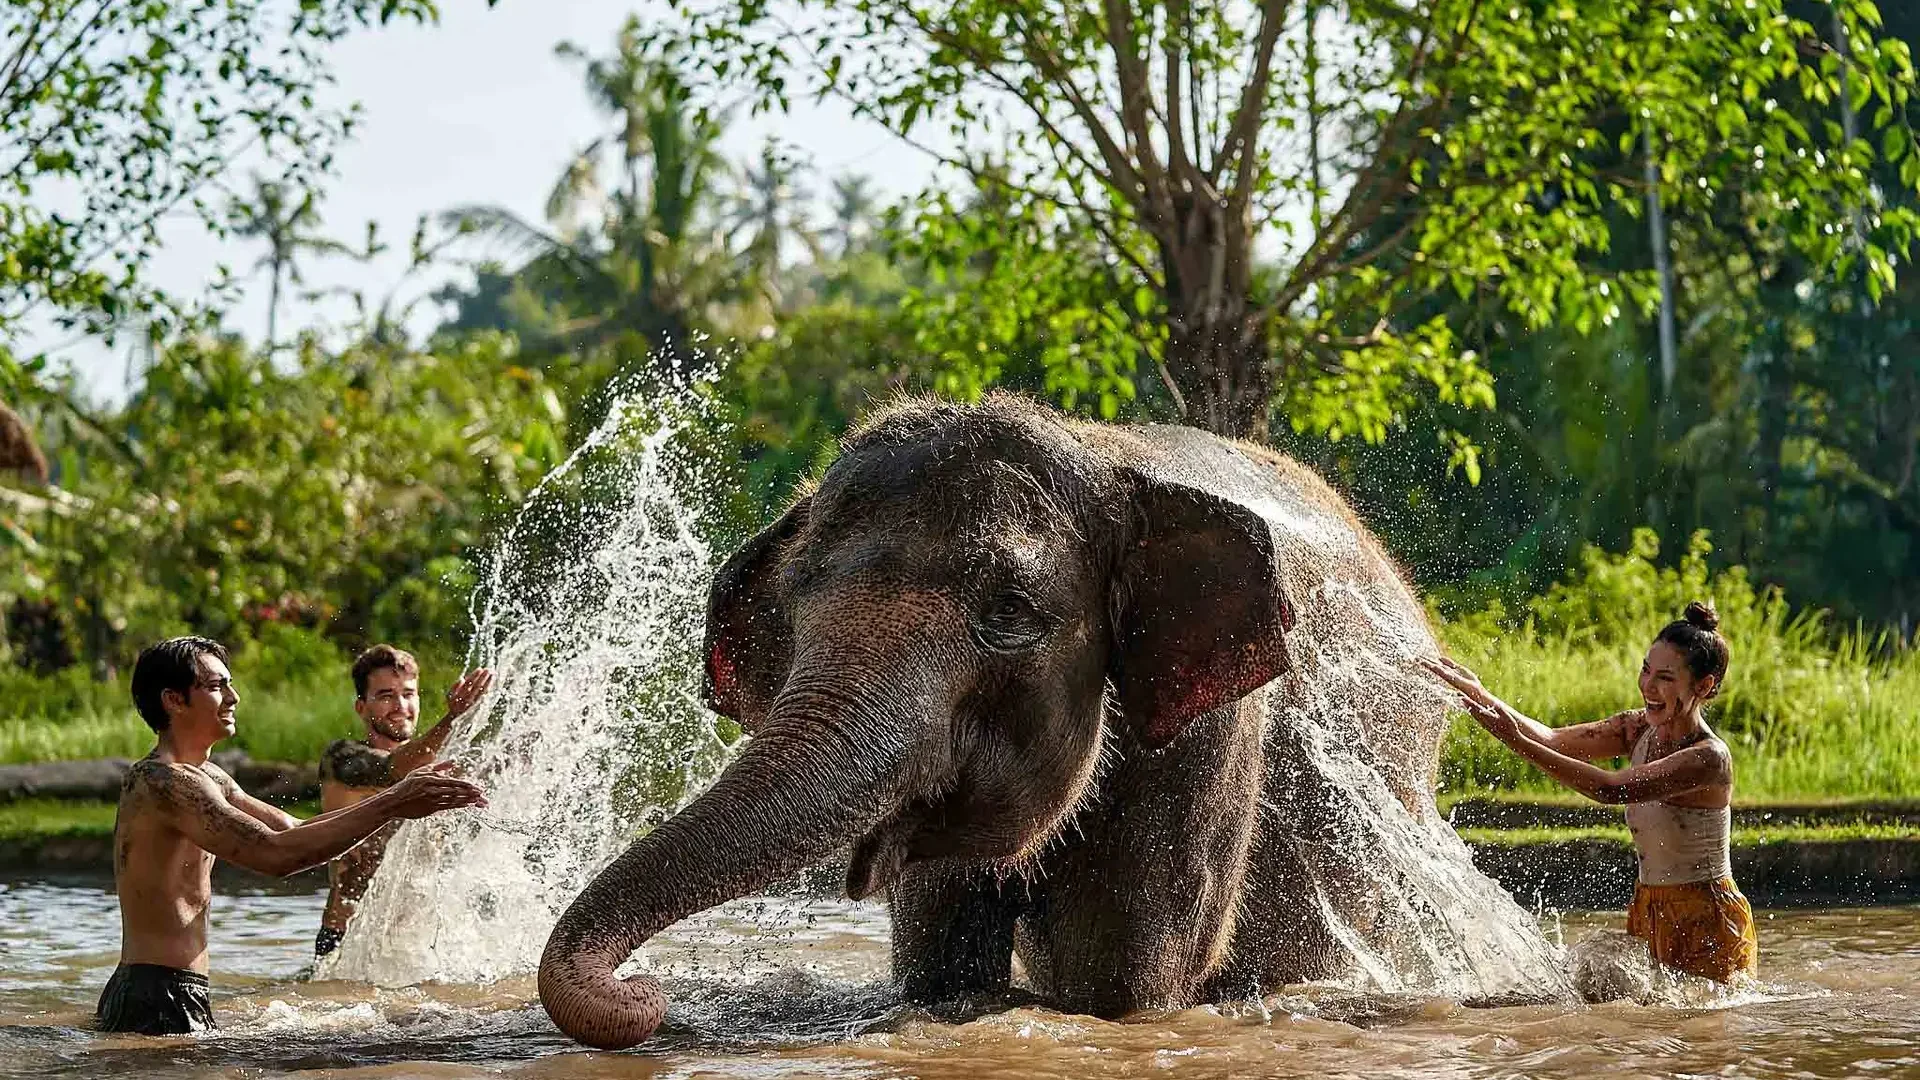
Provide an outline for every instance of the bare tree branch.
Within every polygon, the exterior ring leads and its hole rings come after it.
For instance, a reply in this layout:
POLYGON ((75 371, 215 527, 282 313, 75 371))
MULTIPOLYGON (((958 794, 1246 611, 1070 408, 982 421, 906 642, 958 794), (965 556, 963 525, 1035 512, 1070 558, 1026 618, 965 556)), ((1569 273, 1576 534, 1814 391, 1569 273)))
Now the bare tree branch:
MULTIPOLYGON (((48 65, 35 81, 22 92, 17 102, 9 102, 0 96, 0 107, 10 112, 27 112, 31 103, 58 73, 75 51, 87 42, 89 34, 96 30, 101 19, 111 7, 111 0, 101 0, 93 14, 76 32, 74 38, 48 65)), ((8 167, 2 175, 10 180, 23 168, 33 161, 38 149, 50 138, 64 130, 71 118, 71 111, 49 124, 29 142, 18 160, 8 167)))
MULTIPOLYGON (((1102 121, 1058 58, 1041 42, 1029 24, 1016 16, 1030 61, 1041 75, 1065 94, 1075 115, 1093 138, 1111 174, 1112 186, 1131 202, 1150 224, 1153 212, 1148 189, 1139 171, 1102 121)), ((1029 108, 1038 111, 1037 103, 1029 101, 1029 108)))
POLYGON ((1172 219, 1172 206, 1166 171, 1155 151, 1153 121, 1157 114, 1148 83, 1148 72, 1145 60, 1135 47, 1134 30, 1130 0, 1105 0, 1107 41, 1114 56, 1120 87, 1120 111, 1123 129, 1128 135, 1143 178, 1149 186, 1148 196, 1156 205, 1155 217, 1172 219))
MULTIPOLYGON (((17 79, 44 45, 44 40, 50 40, 72 12, 78 6, 77 1, 60 12, 58 18, 48 18, 47 5, 42 3, 40 15, 29 28, 19 47, 8 60, 3 73, 4 81, 0 83, 0 103, 5 103, 17 79), (46 39, 39 37, 43 29, 47 34, 46 39)), ((9 113, 13 107, 7 106, 9 113)))
MULTIPOLYGON (((1089 224, 1148 282, 1157 282, 1159 276, 1135 255, 1130 245, 1122 244, 1115 215, 1086 203, 1076 191, 1072 199, 1012 182, 1003 176, 983 170, 972 161, 941 152, 904 132, 893 132, 903 142, 938 162, 959 169, 978 181, 984 181, 1085 216, 1089 224)), ((985 54, 963 39, 915 15, 915 28, 937 44, 963 54, 988 79, 1026 107, 1047 132, 1050 150, 1056 146, 1069 152, 1080 167, 1110 189, 1119 189, 1075 141, 1067 137, 1042 107, 1001 71, 1004 58, 985 54)), ((847 104, 853 113, 890 127, 884 117, 831 80, 826 83, 827 91, 847 104)), ((802 42, 808 62, 823 77, 828 69, 801 35, 791 35, 802 42)), ((1063 163, 1055 156, 1056 168, 1063 168, 1063 163)))
POLYGON ((1163 37, 1163 55, 1168 137, 1168 167, 1173 175, 1192 185, 1198 172, 1188 151, 1182 120, 1182 67, 1185 62, 1184 46, 1189 15, 1188 0, 1172 0, 1166 7, 1166 24, 1163 37))
POLYGON ((1273 53, 1285 22, 1286 0, 1266 0, 1261 5, 1262 19, 1256 42, 1253 70, 1244 85, 1237 109, 1214 161, 1210 178, 1218 185, 1221 173, 1231 161, 1235 174, 1228 196, 1231 202, 1230 214, 1243 211, 1250 196, 1252 170, 1257 157, 1257 132, 1266 107, 1266 97, 1271 78, 1273 53))
MULTIPOLYGON (((1275 311, 1284 310, 1326 275, 1325 268, 1337 259, 1348 243, 1373 225, 1397 200, 1396 191, 1410 182, 1416 155, 1400 148, 1401 133, 1445 109, 1451 103, 1451 90, 1429 101, 1415 113, 1411 108, 1417 81, 1433 51, 1434 35, 1431 21, 1438 8, 1437 2, 1428 9, 1428 20, 1417 53, 1409 66, 1406 90, 1387 124, 1383 128, 1374 156, 1350 189, 1345 200, 1293 269, 1269 309, 1275 311)), ((1475 0, 1452 43, 1449 64, 1457 61, 1477 19, 1482 0, 1475 0)))

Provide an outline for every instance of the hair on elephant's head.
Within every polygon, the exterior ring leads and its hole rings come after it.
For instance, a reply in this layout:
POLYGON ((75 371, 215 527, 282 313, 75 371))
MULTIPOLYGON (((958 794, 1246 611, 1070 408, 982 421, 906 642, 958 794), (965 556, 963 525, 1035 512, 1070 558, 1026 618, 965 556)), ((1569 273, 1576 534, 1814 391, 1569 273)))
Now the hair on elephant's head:
POLYGON ((541 963, 541 999, 568 1034, 594 1045, 631 1045, 650 1034, 665 1004, 656 983, 612 980, 612 968, 658 929, 852 844, 847 891, 857 899, 884 887, 903 865, 923 859, 1017 860, 1038 850, 1085 796, 1109 739, 1124 752, 1150 751, 1175 739, 1194 717, 1237 700, 1285 670, 1283 631, 1292 625, 1270 528, 1255 512, 1152 469, 1152 450, 1118 429, 1069 424, 1047 409, 999 394, 974 407, 916 400, 890 407, 853 432, 816 486, 723 564, 710 595, 705 661, 710 704, 752 734, 744 751, 706 793, 611 865, 560 920, 541 963))

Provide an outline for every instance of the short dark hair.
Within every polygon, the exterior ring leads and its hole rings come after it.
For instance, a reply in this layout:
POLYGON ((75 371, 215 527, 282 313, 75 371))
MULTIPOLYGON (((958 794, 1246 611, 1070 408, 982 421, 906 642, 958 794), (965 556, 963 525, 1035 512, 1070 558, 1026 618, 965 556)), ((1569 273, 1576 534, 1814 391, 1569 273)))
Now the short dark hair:
POLYGON ((1695 681, 1710 674, 1716 678, 1716 686, 1708 696, 1717 696, 1730 664, 1730 648, 1724 637, 1718 632, 1719 617, 1711 599, 1704 601, 1693 601, 1687 605, 1682 618, 1668 624, 1656 637, 1656 642, 1664 642, 1680 650, 1695 681))
POLYGON ((147 647, 136 658, 131 681, 131 695, 141 717, 155 733, 167 731, 170 721, 162 701, 163 692, 170 690, 183 693, 191 689, 198 676, 197 657, 208 654, 226 663, 229 654, 224 646, 210 639, 196 636, 183 636, 169 639, 147 647))
POLYGON ((389 644, 382 643, 375 645, 361 653, 353 663, 351 671, 357 698, 364 700, 367 692, 367 685, 372 672, 392 668, 404 677, 419 677, 419 666, 414 656, 389 644))

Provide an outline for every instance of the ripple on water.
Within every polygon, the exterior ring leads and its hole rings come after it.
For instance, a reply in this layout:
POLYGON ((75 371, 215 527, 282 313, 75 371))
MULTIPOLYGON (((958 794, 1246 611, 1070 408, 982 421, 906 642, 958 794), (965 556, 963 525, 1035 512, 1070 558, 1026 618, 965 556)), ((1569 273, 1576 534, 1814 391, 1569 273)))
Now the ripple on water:
MULTIPOLYGON (((674 1002, 659 1038, 638 1054, 584 1053, 553 1030, 524 976, 484 985, 431 984, 389 991, 361 983, 301 981, 321 897, 223 896, 215 904, 216 1011, 222 1030, 204 1037, 160 1040, 94 1034, 82 1028, 112 963, 113 898, 100 890, 33 885, 0 887, 6 960, 0 986, 0 1074, 40 1077, 465 1077, 481 1075, 540 1080, 619 1080, 626 1077, 829 1076, 986 1080, 1015 1077, 1268 1076, 1399 1078, 1728 1075, 1773 1080, 1802 1077, 1920 1075, 1920 909, 1873 909, 1777 913, 1761 922, 1765 984, 1718 994, 1617 1001, 1597 1006, 1529 1005, 1477 1009, 1443 998, 1303 985, 1254 1001, 1105 1021, 1038 1008, 1015 997, 934 1012, 905 1004, 886 982, 886 917, 879 907, 807 898, 761 898, 728 905, 678 926, 648 948, 642 963, 664 977, 674 1002)), ((1618 949, 1619 915, 1567 918, 1572 955, 1618 949)))

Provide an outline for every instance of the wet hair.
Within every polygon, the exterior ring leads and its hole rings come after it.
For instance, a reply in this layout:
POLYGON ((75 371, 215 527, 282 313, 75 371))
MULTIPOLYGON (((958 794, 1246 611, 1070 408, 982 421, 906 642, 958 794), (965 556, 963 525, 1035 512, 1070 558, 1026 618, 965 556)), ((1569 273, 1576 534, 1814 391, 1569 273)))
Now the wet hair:
POLYGON ((1691 601, 1686 607, 1682 618, 1667 624, 1656 637, 1656 642, 1669 644, 1681 652, 1694 679, 1698 680, 1708 675, 1715 676, 1716 684, 1709 696, 1716 695, 1724 681, 1730 660, 1730 649, 1724 638, 1718 631, 1719 617, 1711 601, 1691 601))
POLYGON ((183 636, 162 641, 144 649, 136 659, 131 680, 131 696, 142 719, 157 733, 167 731, 170 721, 162 700, 163 692, 170 690, 184 694, 191 689, 198 677, 198 656, 209 655, 226 662, 229 653, 221 644, 203 637, 183 636))
POLYGON ((419 668, 414 655, 390 645, 382 643, 375 645, 361 653, 352 664, 351 672, 357 699, 365 700, 369 678, 374 672, 386 669, 394 669, 403 677, 418 678, 419 668))

